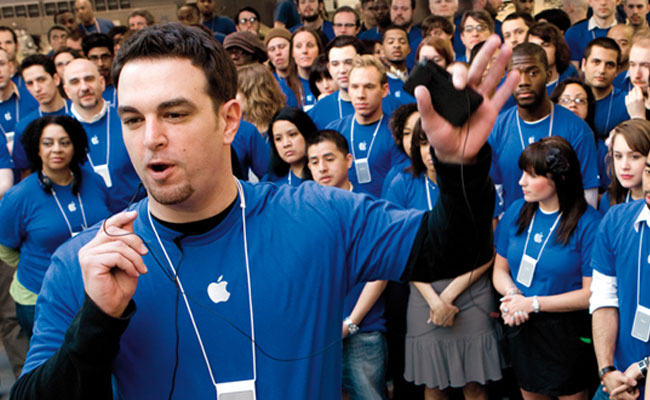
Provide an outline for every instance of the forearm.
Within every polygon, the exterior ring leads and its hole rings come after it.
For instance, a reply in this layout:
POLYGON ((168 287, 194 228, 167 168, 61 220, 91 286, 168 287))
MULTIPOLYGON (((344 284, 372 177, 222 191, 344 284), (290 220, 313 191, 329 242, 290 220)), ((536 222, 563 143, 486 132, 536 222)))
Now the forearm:
POLYGON ((412 282, 415 287, 425 300, 430 308, 434 308, 442 301, 440 297, 433 288, 430 283, 418 282, 412 282))
POLYGON ((590 292, 588 287, 581 289, 572 291, 556 295, 548 296, 539 296, 538 299, 540 311, 547 312, 567 312, 588 309, 590 292))
POLYGON ((512 294, 519 291, 516 286, 511 276, 509 266, 507 260, 503 257, 496 253, 492 279, 495 290, 502 295, 512 294))
POLYGON ((131 302, 123 318, 118 319, 112 318, 104 313, 86 296, 82 307, 70 324, 61 347, 46 362, 30 372, 20 377, 13 387, 11 393, 11 399, 59 399, 63 393, 66 399, 112 399, 111 365, 119 350, 120 337, 128 325, 129 319, 135 311, 135 303, 131 302))
POLYGON ((594 311, 592 317, 593 338, 595 351, 599 370, 606 366, 613 365, 614 361, 614 356, 617 338, 617 334, 619 322, 618 308, 607 307, 603 307, 594 311))
POLYGON ((494 206, 494 186, 488 175, 490 167, 491 151, 489 146, 485 145, 478 154, 476 163, 471 165, 444 164, 436 160, 436 166, 440 191, 440 197, 433 210, 425 215, 412 248, 402 279, 412 281, 431 282, 442 279, 456 277, 489 261, 493 254, 492 217, 494 206))
POLYGON ((466 290, 481 277, 482 277, 492 264, 492 259, 480 267, 472 271, 466 273, 454 279, 442 292, 439 296, 444 300, 453 303, 458 296, 466 290))
POLYGON ((387 281, 374 281, 366 283, 349 317, 357 325, 361 324, 366 315, 375 304, 381 295, 387 284, 387 281))

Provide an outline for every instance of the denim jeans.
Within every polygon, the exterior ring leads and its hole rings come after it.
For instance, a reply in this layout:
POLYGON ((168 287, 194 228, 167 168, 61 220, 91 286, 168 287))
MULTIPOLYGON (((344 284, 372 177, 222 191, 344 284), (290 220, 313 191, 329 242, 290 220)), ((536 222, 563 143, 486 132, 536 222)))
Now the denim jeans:
POLYGON ((35 306, 27 305, 23 305, 16 303, 16 314, 18 322, 21 328, 28 338, 31 338, 35 319, 35 306))
POLYGON ((359 399, 369 400, 376 399, 386 400, 385 373, 387 357, 387 347, 386 340, 382 332, 376 331, 355 334, 347 337, 343 340, 343 384, 352 400, 359 399))

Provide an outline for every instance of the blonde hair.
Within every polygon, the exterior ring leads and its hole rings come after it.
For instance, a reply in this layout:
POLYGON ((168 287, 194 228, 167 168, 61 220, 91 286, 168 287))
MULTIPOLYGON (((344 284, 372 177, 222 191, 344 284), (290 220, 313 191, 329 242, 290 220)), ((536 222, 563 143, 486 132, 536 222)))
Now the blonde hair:
POLYGON ((349 76, 354 69, 359 68, 372 67, 376 68, 380 75, 380 84, 384 85, 388 83, 388 78, 386 72, 386 68, 378 58, 373 55, 358 55, 353 58, 353 64, 351 69, 348 75, 349 76))
POLYGON ((253 63, 239 67, 237 72, 238 80, 238 92, 242 101, 243 111, 243 119, 255 125, 259 128, 266 130, 274 114, 286 104, 286 98, 284 94, 281 90, 279 84, 268 69, 260 63, 253 63))

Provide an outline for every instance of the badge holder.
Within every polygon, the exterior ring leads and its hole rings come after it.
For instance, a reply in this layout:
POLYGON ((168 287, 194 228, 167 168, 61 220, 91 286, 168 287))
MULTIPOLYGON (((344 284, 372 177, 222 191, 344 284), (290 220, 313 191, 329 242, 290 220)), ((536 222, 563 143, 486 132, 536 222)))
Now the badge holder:
POLYGON ((371 183, 371 176, 368 159, 364 158, 362 159, 357 159, 354 161, 357 178, 359 184, 371 183))
POLYGON ((113 187, 112 186, 112 182, 107 163, 102 165, 99 165, 93 166, 94 172, 101 176, 103 178, 105 185, 109 188, 113 187))
POLYGON ((516 279, 517 281, 526 287, 530 287, 532 282, 536 267, 537 261, 533 258, 525 254, 524 254, 521 261, 519 270, 516 279))
POLYGON ((631 333, 632 337, 644 342, 648 342, 650 335, 650 309, 639 304, 637 307, 635 315, 631 333))
POLYGON ((217 396, 217 400, 256 400, 255 380, 246 380, 218 383, 216 384, 217 396))

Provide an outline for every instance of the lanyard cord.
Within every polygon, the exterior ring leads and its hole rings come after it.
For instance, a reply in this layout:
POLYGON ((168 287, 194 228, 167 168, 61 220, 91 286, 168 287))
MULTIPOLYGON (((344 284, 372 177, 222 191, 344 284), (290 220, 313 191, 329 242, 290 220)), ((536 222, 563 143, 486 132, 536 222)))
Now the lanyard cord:
MULTIPOLYGON (((382 115, 375 129, 367 154, 365 158, 368 160, 377 134, 383 120, 383 112, 382 115)), ((354 125, 356 121, 356 120, 353 114, 352 118, 351 129, 351 140, 352 154, 355 160, 357 159, 355 152, 354 139, 354 125)))
MULTIPOLYGON (((521 126, 520 122, 520 118, 518 110, 517 110, 516 114, 518 133, 519 133, 520 141, 522 148, 524 151, 526 146, 525 146, 523 138, 521 126)), ((551 105, 550 122, 548 136, 549 138, 552 134, 553 125, 554 119, 554 105, 551 105)))
POLYGON ((430 193, 429 188, 428 178, 425 172, 424 177, 424 183, 427 196, 427 199, 429 211, 431 211, 433 208, 431 197, 430 193))
MULTIPOLYGON (((538 254, 538 257, 534 260, 537 262, 540 260, 544 249, 546 245, 557 225, 560 220, 562 213, 559 213, 554 223, 550 229, 548 234, 538 254)), ((527 236, 524 248, 523 255, 526 255, 527 245, 528 245, 530 236, 534 222, 536 214, 536 212, 533 216, 529 225, 527 236)))
MULTIPOLYGON (((110 110, 107 110, 106 116, 107 120, 106 127, 106 161, 105 166, 106 164, 108 168, 109 163, 110 149, 110 110)), ((89 160, 90 164, 93 169, 95 168, 95 164, 94 164, 90 155, 90 150, 87 154, 87 159, 89 160)))
MULTIPOLYGON (((53 196, 60 211, 66 223, 70 233, 71 237, 74 237, 74 233, 70 223, 62 206, 59 200, 53 187, 51 189, 53 196)), ((84 210, 82 201, 79 193, 77 193, 77 198, 79 202, 82 215, 83 223, 82 230, 84 230, 88 227, 84 210)))

